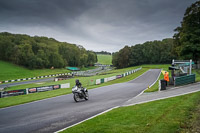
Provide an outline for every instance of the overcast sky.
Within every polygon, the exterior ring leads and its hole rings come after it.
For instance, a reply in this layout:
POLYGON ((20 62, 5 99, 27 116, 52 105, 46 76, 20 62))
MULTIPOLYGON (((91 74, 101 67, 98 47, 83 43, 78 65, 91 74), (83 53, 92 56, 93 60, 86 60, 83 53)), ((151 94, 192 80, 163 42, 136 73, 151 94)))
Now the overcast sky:
POLYGON ((0 32, 7 32, 25 34, 33 36, 45 36, 54 38, 59 41, 67 42, 84 46, 87 50, 100 51, 105 50, 103 51, 115 52, 127 45, 131 46, 136 44, 154 40, 163 40, 161 39, 172 37, 174 33, 174 29, 178 26, 180 26, 186 8, 197 0, 0 0, 0 32))

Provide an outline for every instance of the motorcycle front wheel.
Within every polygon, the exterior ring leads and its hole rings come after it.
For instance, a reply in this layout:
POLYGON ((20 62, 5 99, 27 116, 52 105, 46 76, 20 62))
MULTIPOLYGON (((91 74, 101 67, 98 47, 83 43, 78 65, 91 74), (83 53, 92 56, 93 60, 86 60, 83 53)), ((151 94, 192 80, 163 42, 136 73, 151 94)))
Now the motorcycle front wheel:
POLYGON ((88 100, 89 99, 89 95, 87 91, 85 93, 85 100, 88 100))
POLYGON ((80 101, 80 97, 79 97, 78 93, 74 93, 74 98, 75 102, 79 102, 80 101))

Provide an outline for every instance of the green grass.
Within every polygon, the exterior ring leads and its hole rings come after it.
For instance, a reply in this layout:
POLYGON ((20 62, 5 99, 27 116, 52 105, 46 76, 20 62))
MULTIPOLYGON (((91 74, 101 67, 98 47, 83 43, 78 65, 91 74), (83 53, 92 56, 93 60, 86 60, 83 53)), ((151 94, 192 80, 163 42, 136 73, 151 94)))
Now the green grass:
POLYGON ((164 70, 169 71, 168 68, 168 67, 172 65, 168 64, 148 64, 146 65, 142 65, 143 68, 158 69, 163 69, 164 70))
POLYGON ((196 82, 199 82, 200 80, 200 69, 196 70, 193 70, 192 73, 196 74, 196 82))
POLYGON ((185 121, 188 121, 190 112, 197 105, 200 100, 200 92, 195 93, 182 96, 161 100, 137 105, 128 107, 121 107, 87 121, 63 131, 63 133, 78 133, 76 132, 85 133, 148 133, 173 133, 182 131, 181 127, 185 127, 185 121))
POLYGON ((200 125, 199 127, 200 123, 200 101, 199 99, 197 106, 196 106, 192 109, 191 110, 189 114, 188 113, 188 118, 190 118, 186 121, 185 121, 184 125, 182 127, 183 131, 182 129, 181 133, 199 133, 200 131, 200 125))
POLYGON ((108 65, 112 65, 112 55, 109 55, 97 54, 98 63, 108 65))
MULTIPOLYGON (((47 82, 41 85, 35 84, 30 84, 12 87, 10 88, 8 88, 8 90, 23 89, 33 87, 43 86, 50 85, 66 83, 70 83, 71 86, 70 88, 66 89, 61 89, 50 91, 38 93, 30 94, 26 95, 16 96, 4 98, 0 98, 0 108, 2 108, 15 105, 26 103, 39 100, 57 96, 71 93, 71 87, 73 86, 75 85, 75 79, 77 79, 77 78, 73 78, 73 79, 66 80, 55 82, 47 82)), ((80 77, 78 78, 84 87, 88 87, 86 88, 91 89, 99 87, 113 84, 118 83, 129 81, 137 77, 142 74, 148 70, 148 68, 144 68, 137 72, 128 76, 105 83, 98 85, 96 85, 88 86, 88 81, 91 79, 95 80, 96 79, 108 77, 120 74, 124 73, 122 72, 127 72, 127 70, 131 70, 139 67, 132 67, 130 68, 123 69, 117 70, 113 70, 114 72, 110 74, 106 75, 99 75, 91 77, 80 77)))
POLYGON ((14 65, 14 64, 3 61, 0 61, 0 81, 11 80, 21 78, 29 78, 38 76, 42 76, 46 75, 62 73, 66 73, 70 72, 69 70, 62 68, 64 69, 52 69, 54 70, 48 69, 40 69, 30 70, 26 68, 20 66, 14 65))

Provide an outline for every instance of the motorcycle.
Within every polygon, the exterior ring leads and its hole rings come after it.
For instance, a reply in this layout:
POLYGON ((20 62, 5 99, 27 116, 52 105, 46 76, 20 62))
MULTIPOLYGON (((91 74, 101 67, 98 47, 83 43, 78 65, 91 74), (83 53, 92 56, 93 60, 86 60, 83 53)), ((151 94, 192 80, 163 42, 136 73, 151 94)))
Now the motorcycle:
POLYGON ((74 86, 72 89, 72 93, 74 94, 73 99, 74 97, 75 102, 78 102, 83 99, 88 100, 89 99, 88 90, 85 88, 81 88, 83 89, 76 87, 78 86, 74 86))

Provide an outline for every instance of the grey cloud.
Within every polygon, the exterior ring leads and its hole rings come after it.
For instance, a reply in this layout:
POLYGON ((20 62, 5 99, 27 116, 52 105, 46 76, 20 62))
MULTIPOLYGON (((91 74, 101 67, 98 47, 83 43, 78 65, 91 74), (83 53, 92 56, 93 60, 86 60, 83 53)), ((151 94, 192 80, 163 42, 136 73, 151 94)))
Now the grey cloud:
POLYGON ((114 0, 14 0, 0 0, 0 32, 5 31, 16 33, 23 33, 31 35, 36 35, 52 37, 59 40, 82 45, 87 49, 94 50, 98 50, 117 51, 125 45, 132 45, 152 40, 161 40, 161 39, 173 36, 173 29, 179 26, 186 8, 196 1, 196 0, 154 0, 114 0))

